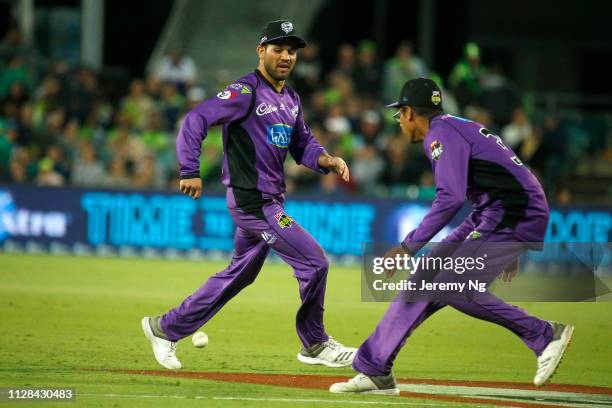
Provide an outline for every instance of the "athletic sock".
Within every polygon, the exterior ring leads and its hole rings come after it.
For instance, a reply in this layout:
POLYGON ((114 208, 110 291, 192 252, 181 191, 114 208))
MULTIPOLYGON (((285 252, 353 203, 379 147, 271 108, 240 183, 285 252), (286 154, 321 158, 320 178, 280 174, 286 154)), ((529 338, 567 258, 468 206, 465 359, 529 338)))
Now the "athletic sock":
POLYGON ((169 340, 167 336, 163 331, 161 328, 160 323, 161 316, 155 316, 150 319, 150 326, 153 333, 156 337, 162 338, 166 340, 169 340))

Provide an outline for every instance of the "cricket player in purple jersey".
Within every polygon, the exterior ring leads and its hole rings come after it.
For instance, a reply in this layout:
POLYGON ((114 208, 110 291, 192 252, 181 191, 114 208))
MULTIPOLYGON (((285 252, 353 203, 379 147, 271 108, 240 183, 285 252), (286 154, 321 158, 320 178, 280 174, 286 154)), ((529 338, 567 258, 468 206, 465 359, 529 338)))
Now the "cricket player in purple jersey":
MULTIPOLYGON (((541 246, 546 232, 549 211, 545 195, 538 180, 500 139, 478 123, 443 113, 441 109, 442 99, 441 91, 431 79, 419 78, 408 81, 402 88, 398 102, 387 106, 399 109, 397 116, 403 135, 413 143, 423 142, 425 153, 432 165, 436 186, 436 195, 431 208, 418 227, 407 235, 401 245, 390 250, 385 256, 394 258, 397 254, 413 256, 445 226, 449 223, 462 207, 466 196, 473 202, 473 212, 443 242, 464 244, 454 246, 453 256, 473 256, 472 251, 479 246, 471 243, 517 243, 496 251, 493 244, 483 272, 509 281, 517 272, 519 255, 530 245, 541 246)), ((392 303, 372 334, 360 347, 352 366, 359 374, 347 382, 334 384, 329 389, 333 392, 361 392, 394 395, 400 394, 392 372, 393 362, 409 336, 424 320, 447 305, 471 316, 500 325, 514 332, 537 356, 537 371, 533 382, 539 386, 548 382, 560 362, 573 333, 573 326, 541 320, 512 305, 507 304, 487 291, 480 296, 473 297, 457 296, 442 300, 434 299, 407 301, 402 297, 392 303)))
POLYGON ((227 188, 227 206, 236 225, 233 257, 226 269, 212 276, 180 305, 161 316, 143 318, 141 323, 145 335, 152 344, 155 357, 160 364, 169 369, 181 369, 181 364, 176 356, 176 343, 195 332, 218 312, 228 301, 256 279, 271 248, 286 262, 293 267, 302 303, 296 315, 296 330, 303 347, 296 357, 305 364, 320 364, 331 367, 343 367, 352 364, 356 349, 344 346, 326 333, 323 323, 324 301, 328 263, 323 250, 311 235, 298 224, 283 208, 285 187, 283 166, 288 151, 298 163, 324 175, 331 171, 349 181, 349 170, 343 159, 330 156, 314 137, 304 119, 302 107, 298 93, 284 84, 296 64, 298 48, 306 47, 305 41, 297 35, 290 21, 275 21, 267 24, 257 47, 259 62, 257 70, 241 78, 214 97, 205 101, 187 114, 177 137, 177 154, 180 167, 180 190, 195 199, 201 196, 200 162, 201 144, 211 126, 222 125, 224 154, 223 161, 222 182, 227 188))

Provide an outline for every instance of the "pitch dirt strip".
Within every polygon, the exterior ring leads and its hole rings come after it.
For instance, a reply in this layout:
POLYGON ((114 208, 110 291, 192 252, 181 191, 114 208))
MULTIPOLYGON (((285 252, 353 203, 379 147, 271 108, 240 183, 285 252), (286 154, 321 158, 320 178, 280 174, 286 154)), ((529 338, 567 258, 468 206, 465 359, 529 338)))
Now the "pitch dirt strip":
MULTIPOLYGON (((496 406, 527 408, 564 408, 568 406, 597 408, 612 406, 612 388, 565 384, 550 384, 543 388, 538 388, 530 384, 523 383, 479 381, 441 380, 413 379, 398 379, 402 397, 408 397, 468 404, 484 404, 496 406)), ((147 375, 253 384, 285 387, 327 390, 332 383, 348 380, 346 376, 305 375, 246 373, 199 372, 157 370, 104 370, 118 373, 136 375, 147 375)))

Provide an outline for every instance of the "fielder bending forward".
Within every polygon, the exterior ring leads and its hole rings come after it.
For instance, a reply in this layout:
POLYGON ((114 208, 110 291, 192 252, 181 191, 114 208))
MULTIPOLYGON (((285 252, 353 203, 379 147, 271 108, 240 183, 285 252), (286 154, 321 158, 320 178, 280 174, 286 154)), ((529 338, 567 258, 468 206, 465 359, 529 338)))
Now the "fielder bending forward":
MULTIPOLYGON (((470 256, 469 251, 482 246, 477 243, 517 243, 487 259, 486 275, 509 277, 517 272, 518 258, 527 243, 542 244, 546 231, 549 211, 544 192, 536 177, 526 168, 512 151, 480 124, 461 118, 443 114, 441 109, 442 97, 440 90, 431 79, 419 78, 407 82, 401 90, 399 101, 387 106, 399 108, 397 115, 404 136, 413 143, 424 141, 424 150, 433 167, 436 187, 436 196, 428 213, 417 228, 408 234, 401 246, 389 251, 387 257, 406 254, 413 256, 453 218, 461 208, 467 195, 473 203, 473 211, 459 227, 442 242, 451 243, 465 242, 464 246, 458 245, 453 255, 470 256)), ((362 392, 395 395, 399 393, 392 371, 393 362, 407 338, 422 322, 447 304, 468 315, 500 325, 514 332, 537 355, 537 371, 533 382, 539 387, 549 381, 560 361, 573 333, 573 326, 538 319, 486 292, 471 299, 463 296, 451 297, 447 300, 393 301, 374 331, 358 350, 352 367, 360 373, 348 382, 332 384, 330 392, 362 392)), ((504 246, 492 244, 486 248, 504 246)))
POLYGON ((227 268, 209 278, 207 282, 178 306, 162 316, 142 318, 143 331, 152 344, 155 357, 159 364, 169 369, 181 369, 181 364, 176 356, 176 342, 192 334, 209 320, 233 297, 255 280, 271 248, 294 269, 302 302, 296 317, 297 333, 303 345, 297 359, 308 364, 321 364, 331 367, 343 367, 352 364, 356 350, 344 346, 327 335, 323 323, 324 301, 328 262, 322 249, 310 234, 285 213, 283 207, 285 187, 283 165, 288 151, 298 163, 324 174, 332 171, 348 181, 349 171, 345 162, 339 157, 331 157, 313 136, 304 120, 299 95, 285 84, 296 62, 297 50, 306 46, 305 41, 297 35, 291 22, 275 21, 266 25, 257 49, 259 62, 257 70, 241 78, 214 97, 203 102, 186 116, 177 138, 177 154, 180 167, 180 191, 196 199, 201 196, 202 184, 199 174, 199 160, 202 142, 210 126, 223 125, 223 145, 224 149, 222 182, 227 188, 227 204, 236 226, 233 257, 227 268))

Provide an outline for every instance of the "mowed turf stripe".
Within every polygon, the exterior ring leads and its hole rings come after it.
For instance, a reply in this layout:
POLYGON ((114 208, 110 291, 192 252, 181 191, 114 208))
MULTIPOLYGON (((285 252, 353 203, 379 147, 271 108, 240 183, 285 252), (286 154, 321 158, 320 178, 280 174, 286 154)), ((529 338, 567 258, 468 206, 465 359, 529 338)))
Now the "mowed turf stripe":
MULTIPOLYGON (((314 375, 267 374, 257 373, 234 373, 170 371, 164 370, 108 370, 113 372, 136 375, 147 375, 197 379, 276 386, 327 390, 332 383, 346 381, 347 377, 314 375)), ((548 403, 518 401, 497 397, 453 395, 408 391, 401 391, 400 396, 423 399, 447 401, 457 403, 486 404, 496 406, 526 408, 563 408, 567 406, 565 401, 548 403)), ((500 382, 480 382, 476 381, 462 382, 454 379, 452 382, 456 385, 467 387, 473 387, 478 383, 487 383, 489 388, 525 389, 534 391, 534 394, 541 390, 532 385, 522 383, 500 382)), ((562 384, 547 385, 545 389, 549 391, 563 391, 569 388, 588 393, 592 390, 596 390, 595 394, 612 395, 612 389, 605 387, 596 387, 562 384), (555 388, 564 388, 559 390, 555 388)), ((411 379, 399 379, 399 383, 411 383, 411 379)), ((427 380, 419 379, 415 381, 423 385, 427 380)), ((441 381, 431 380, 432 384, 441 381)), ((532 398, 536 399, 537 395, 532 398)))
POLYGON ((404 401, 368 401, 353 399, 334 399, 300 398, 255 397, 199 396, 173 395, 128 394, 106 393, 78 393, 75 397, 98 398, 108 398, 110 399, 119 398, 166 399, 182 399, 187 400, 191 399, 198 400, 229 401, 260 402, 275 402, 298 403, 346 404, 357 405, 380 405, 403 406, 421 406, 446 407, 447 404, 428 403, 404 401))

